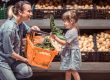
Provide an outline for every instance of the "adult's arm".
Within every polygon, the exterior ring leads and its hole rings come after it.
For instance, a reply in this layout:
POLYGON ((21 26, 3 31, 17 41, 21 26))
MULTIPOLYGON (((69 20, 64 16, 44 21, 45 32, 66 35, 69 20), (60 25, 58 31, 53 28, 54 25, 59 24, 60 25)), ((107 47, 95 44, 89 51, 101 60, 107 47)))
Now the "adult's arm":
POLYGON ((14 36, 15 36, 14 32, 15 34, 14 30, 5 30, 7 31, 3 31, 3 47, 4 53, 7 58, 12 57, 14 59, 19 60, 25 62, 27 62, 27 59, 21 56, 17 53, 15 52, 13 48, 14 48, 14 36))

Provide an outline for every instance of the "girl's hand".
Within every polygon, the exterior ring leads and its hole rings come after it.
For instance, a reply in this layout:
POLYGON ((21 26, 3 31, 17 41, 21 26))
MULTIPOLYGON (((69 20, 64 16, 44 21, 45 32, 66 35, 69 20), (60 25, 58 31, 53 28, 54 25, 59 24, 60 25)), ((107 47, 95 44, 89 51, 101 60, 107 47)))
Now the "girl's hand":
POLYGON ((54 39, 57 37, 55 34, 50 34, 50 37, 54 39))

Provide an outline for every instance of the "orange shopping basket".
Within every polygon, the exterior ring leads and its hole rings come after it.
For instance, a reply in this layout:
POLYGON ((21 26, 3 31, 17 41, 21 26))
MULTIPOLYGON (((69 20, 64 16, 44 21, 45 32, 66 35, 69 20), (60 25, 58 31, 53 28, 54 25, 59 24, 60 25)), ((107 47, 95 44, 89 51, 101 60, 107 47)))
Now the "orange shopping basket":
POLYGON ((53 51, 41 48, 34 46, 34 44, 36 44, 40 42, 43 38, 42 36, 32 36, 28 34, 26 38, 26 56, 28 60, 30 65, 35 66, 46 69, 48 69, 48 68, 50 64, 54 58, 58 53, 58 51, 54 50, 53 51))

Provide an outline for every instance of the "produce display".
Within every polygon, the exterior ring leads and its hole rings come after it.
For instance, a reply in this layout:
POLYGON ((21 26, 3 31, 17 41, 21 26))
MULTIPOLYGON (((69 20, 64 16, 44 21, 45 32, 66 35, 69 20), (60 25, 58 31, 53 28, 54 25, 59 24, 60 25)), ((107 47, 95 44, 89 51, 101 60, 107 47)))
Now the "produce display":
POLYGON ((79 0, 81 1, 75 0, 67 0, 66 4, 66 8, 69 9, 93 9, 95 5, 96 10, 97 9, 110 9, 110 3, 109 5, 110 1, 108 0, 104 0, 106 1, 102 0, 98 0, 100 1, 94 0, 79 0))
POLYGON ((55 18, 61 18, 61 15, 66 11, 71 9, 78 13, 79 17, 79 18, 84 19, 89 19, 87 18, 92 19, 101 19, 99 18, 106 19, 110 19, 110 3, 109 5, 110 1, 109 0, 105 1, 101 0, 97 1, 91 0, 51 0, 53 1, 47 0, 43 1, 39 0, 35 5, 35 10, 37 11, 33 13, 35 14, 34 18, 36 17, 37 19, 37 16, 38 12, 37 14, 38 10, 40 14, 39 13, 38 17, 45 18, 45 15, 47 19, 47 13, 48 15, 51 14, 55 14, 55 18))
POLYGON ((84 34, 84 35, 79 36, 79 46, 81 51, 84 52, 93 52, 94 51, 93 47, 94 49, 93 36, 91 35, 84 34))
POLYGON ((66 3, 66 9, 93 9, 93 7, 92 0, 83 0, 85 1, 81 0, 83 1, 79 0, 81 1, 75 0, 67 0, 66 3))
POLYGON ((96 5, 96 9, 110 9, 110 3, 109 5, 110 1, 104 1, 106 2, 100 1, 98 2, 90 0, 79 0, 81 1, 75 0, 68 0, 64 2, 66 3, 62 3, 62 1, 60 0, 55 0, 49 1, 51 0, 44 0, 46 1, 39 0, 37 4, 36 2, 35 8, 38 9, 63 9, 64 5, 66 9, 93 9, 94 5, 96 5))
POLYGON ((107 52, 109 52, 110 50, 110 31, 106 31, 98 33, 96 38, 97 40, 97 45, 98 51, 107 52))
POLYGON ((35 8, 40 9, 62 9, 61 2, 61 0, 51 0, 53 1, 47 0, 42 0, 44 1, 40 0, 39 0, 37 4, 36 3, 35 8))

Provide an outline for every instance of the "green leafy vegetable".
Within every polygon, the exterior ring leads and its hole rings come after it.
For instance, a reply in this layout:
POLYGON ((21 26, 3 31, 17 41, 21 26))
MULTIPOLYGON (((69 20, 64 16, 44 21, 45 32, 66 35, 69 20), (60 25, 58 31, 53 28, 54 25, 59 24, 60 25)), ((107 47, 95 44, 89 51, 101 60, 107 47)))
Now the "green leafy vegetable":
POLYGON ((63 40, 65 40, 65 38, 63 34, 63 32, 58 26, 57 28, 54 22, 54 16, 52 14, 50 17, 50 27, 52 34, 54 34, 59 38, 63 40))
POLYGON ((51 43, 49 39, 49 36, 45 36, 43 43, 34 45, 36 46, 44 49, 53 50, 55 49, 51 43))

